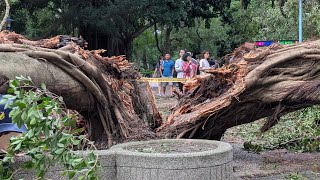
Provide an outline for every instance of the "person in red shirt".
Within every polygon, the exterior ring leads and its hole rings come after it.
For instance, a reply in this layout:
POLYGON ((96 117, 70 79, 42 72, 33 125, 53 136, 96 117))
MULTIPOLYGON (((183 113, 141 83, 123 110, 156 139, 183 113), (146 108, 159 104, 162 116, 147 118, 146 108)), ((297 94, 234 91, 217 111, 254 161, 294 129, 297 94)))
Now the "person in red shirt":
POLYGON ((187 78, 189 79, 195 77, 197 72, 197 65, 192 62, 191 55, 189 53, 185 53, 182 58, 183 62, 184 61, 182 65, 183 72, 184 74, 183 73, 183 78, 187 78))

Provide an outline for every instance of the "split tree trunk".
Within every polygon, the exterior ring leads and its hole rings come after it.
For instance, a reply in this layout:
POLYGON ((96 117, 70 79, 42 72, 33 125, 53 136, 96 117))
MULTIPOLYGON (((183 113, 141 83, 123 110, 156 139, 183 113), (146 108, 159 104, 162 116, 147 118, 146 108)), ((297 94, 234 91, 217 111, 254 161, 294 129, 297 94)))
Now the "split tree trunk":
POLYGON ((260 130, 264 131, 268 130, 271 126, 275 125, 281 116, 289 112, 320 103, 320 40, 299 45, 282 46, 276 43, 270 47, 253 50, 244 46, 237 49, 232 56, 236 62, 217 70, 209 70, 207 75, 194 78, 185 83, 188 93, 178 103, 173 109, 171 114, 168 119, 161 127, 157 129, 158 135, 173 138, 198 138, 219 140, 228 128, 242 124, 251 122, 268 116, 268 120, 260 130))
MULTIPOLYGON (((21 36, 14 33, 4 32, 0 32, 0 42, 5 43, 0 45, 0 79, 13 79, 18 75, 30 76, 36 85, 40 85, 42 82, 46 84, 49 90, 63 97, 67 107, 79 111, 90 123, 90 134, 92 139, 98 141, 107 142, 109 147, 115 142, 122 142, 120 141, 154 138, 155 134, 151 127, 156 128, 160 123, 161 117, 158 111, 155 107, 151 92, 141 88, 144 84, 135 80, 140 77, 139 73, 135 71, 129 62, 122 56, 107 58, 99 56, 102 50, 88 52, 84 50, 75 43, 80 41, 73 40, 66 43, 67 45, 58 49, 61 45, 61 41, 65 41, 63 36, 58 36, 51 39, 47 39, 38 41, 30 41, 21 36)), ((79 44, 84 44, 81 40, 79 44)))
POLYGON ((3 93, 3 79, 12 79, 18 75, 30 76, 37 85, 43 82, 47 84, 49 90, 63 96, 68 107, 78 110, 85 117, 89 120, 92 139, 107 142, 109 147, 116 141, 132 140, 154 138, 198 138, 219 140, 223 134, 228 128, 257 120, 264 117, 269 117, 266 123, 262 128, 263 132, 278 122, 279 117, 289 112, 320 103, 320 41, 316 41, 299 45, 283 46, 277 44, 267 48, 254 49, 244 46, 237 49, 232 55, 233 63, 216 70, 208 70, 206 75, 197 77, 186 82, 185 87, 188 93, 180 99, 166 122, 159 127, 161 118, 154 102, 152 91, 148 85, 142 89, 140 83, 135 80, 140 77, 124 57, 118 57, 106 58, 99 55, 102 51, 85 51, 80 47, 85 43, 80 39, 67 39, 63 36, 37 41, 30 41, 15 33, 1 32, 0 37, 0 54, 0 93, 3 93))

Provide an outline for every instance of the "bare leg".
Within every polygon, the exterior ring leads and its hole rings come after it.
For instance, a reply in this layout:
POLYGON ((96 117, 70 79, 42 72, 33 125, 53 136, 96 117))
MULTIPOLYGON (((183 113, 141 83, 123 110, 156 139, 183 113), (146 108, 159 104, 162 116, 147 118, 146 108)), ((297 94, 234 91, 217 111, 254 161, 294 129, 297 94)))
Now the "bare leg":
POLYGON ((164 95, 165 97, 166 86, 162 86, 163 97, 164 95))
POLYGON ((170 96, 173 96, 173 85, 170 85, 170 96))
POLYGON ((162 94, 161 93, 161 87, 162 89, 161 83, 158 83, 158 95, 162 94))

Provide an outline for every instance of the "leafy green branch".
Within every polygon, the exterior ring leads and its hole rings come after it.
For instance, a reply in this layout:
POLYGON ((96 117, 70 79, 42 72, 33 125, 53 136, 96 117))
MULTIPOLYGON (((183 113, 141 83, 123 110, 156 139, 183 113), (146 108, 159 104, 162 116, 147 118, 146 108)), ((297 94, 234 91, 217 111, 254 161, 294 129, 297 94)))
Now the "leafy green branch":
POLYGON ((19 137, 13 137, 7 153, 0 163, 0 176, 10 178, 16 173, 8 173, 10 165, 15 162, 14 157, 20 153, 27 155, 31 159, 22 165, 23 168, 34 169, 38 178, 44 178, 46 172, 50 166, 54 166, 57 162, 64 167, 64 171, 61 175, 68 175, 69 180, 73 178, 77 175, 78 179, 97 179, 97 172, 99 164, 97 155, 90 153, 85 158, 75 154, 72 149, 80 149, 82 144, 86 143, 87 149, 95 148, 92 142, 87 139, 85 135, 78 134, 81 130, 76 127, 76 118, 74 114, 69 113, 65 106, 62 98, 48 91, 43 83, 39 89, 35 86, 29 77, 27 78, 20 76, 15 79, 10 81, 10 88, 7 92, 10 94, 2 96, 5 102, 0 102, 5 103, 5 108, 12 108, 9 115, 12 119, 12 122, 17 124, 20 128, 24 123, 27 127, 28 131, 19 137))

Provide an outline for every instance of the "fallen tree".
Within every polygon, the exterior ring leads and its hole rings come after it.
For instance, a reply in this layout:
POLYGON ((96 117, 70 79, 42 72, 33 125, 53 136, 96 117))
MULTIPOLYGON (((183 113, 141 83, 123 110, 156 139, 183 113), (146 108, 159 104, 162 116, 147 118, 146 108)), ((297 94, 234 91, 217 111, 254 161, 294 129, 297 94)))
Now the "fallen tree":
POLYGON ((57 36, 53 38, 36 41, 30 41, 20 35, 10 32, 4 31, 0 33, 0 58, 0 93, 6 93, 8 79, 13 79, 17 76, 29 76, 37 87, 44 82, 50 91, 63 97, 67 107, 76 110, 84 116, 89 121, 89 135, 93 140, 100 141, 110 147, 115 142, 120 142, 126 140, 133 140, 150 138, 154 138, 155 134, 152 129, 160 125, 161 117, 152 100, 148 97, 153 97, 151 91, 147 91, 141 88, 141 83, 135 80, 140 77, 139 73, 133 69, 133 66, 122 56, 108 58, 100 56, 103 50, 89 51, 80 48, 86 44, 82 39, 73 38, 66 36, 57 36))
POLYGON ((107 142, 109 147, 116 142, 154 138, 198 138, 219 140, 227 128, 268 117, 266 124, 262 127, 262 131, 268 130, 271 126, 275 125, 281 116, 289 112, 320 103, 320 41, 316 41, 297 45, 284 46, 275 44, 267 48, 255 49, 249 46, 242 46, 234 51, 227 59, 233 58, 233 63, 216 70, 208 70, 206 75, 197 77, 186 82, 185 86, 188 93, 180 98, 179 102, 173 109, 167 121, 163 122, 155 104, 151 89, 147 84, 136 80, 140 78, 139 73, 133 69, 132 65, 122 56, 108 58, 100 56, 103 50, 89 51, 85 50, 86 43, 83 39, 66 36, 57 36, 50 39, 31 41, 18 34, 2 31, 0 35, 0 93, 6 93, 8 79, 12 79, 19 75, 29 76, 37 86, 44 82, 50 91, 62 96, 68 108, 77 110, 89 121, 89 135, 92 139, 103 143, 107 142))
POLYGON ((180 99, 178 103, 172 110, 172 112, 168 119, 157 131, 158 135, 170 138, 198 138, 219 140, 228 128, 242 124, 252 122, 261 118, 268 117, 266 122, 261 129, 262 132, 266 131, 278 122, 280 117, 285 114, 306 107, 320 103, 320 41, 315 41, 297 45, 291 45, 283 46, 278 44, 274 44, 267 48, 262 48, 256 49, 243 46, 235 50, 231 57, 234 62, 220 69, 207 71, 208 75, 197 77, 187 81, 184 86, 188 89, 188 93, 180 99))

